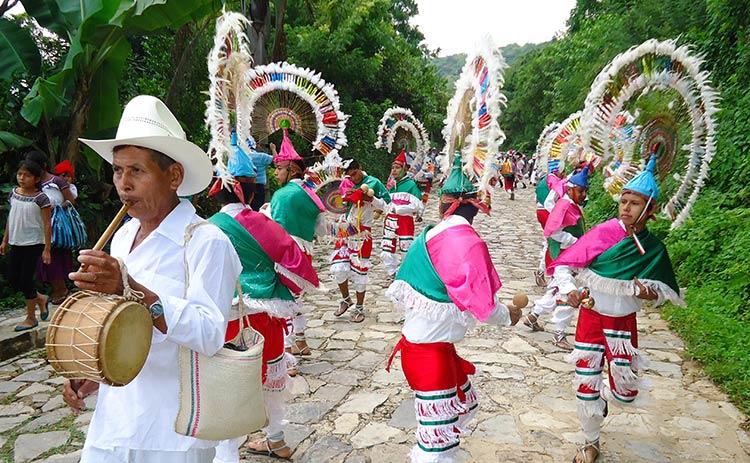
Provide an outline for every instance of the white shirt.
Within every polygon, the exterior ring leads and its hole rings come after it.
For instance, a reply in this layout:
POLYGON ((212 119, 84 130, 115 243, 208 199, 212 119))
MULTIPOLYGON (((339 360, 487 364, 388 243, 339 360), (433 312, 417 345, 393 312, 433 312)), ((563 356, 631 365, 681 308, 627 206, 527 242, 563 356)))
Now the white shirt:
POLYGON ((140 227, 138 219, 132 219, 118 230, 112 241, 111 254, 124 259, 130 276, 158 295, 164 309, 168 330, 165 335, 154 328, 151 348, 143 369, 131 383, 122 387, 100 385, 96 409, 89 428, 85 446, 106 449, 118 447, 143 450, 184 451, 193 448, 215 447, 216 443, 179 435, 174 430, 174 422, 178 411, 179 389, 179 375, 178 354, 181 345, 206 355, 213 355, 223 346, 232 297, 241 266, 231 242, 218 228, 210 224, 197 227, 186 251, 183 242, 186 226, 200 220, 190 202, 183 200, 141 244, 131 251, 133 241, 140 227), (185 298, 185 276, 183 259, 186 252, 189 271, 189 287, 185 298))
POLYGON ((40 192, 32 196, 27 196, 20 193, 15 187, 9 195, 10 210, 7 222, 8 238, 9 244, 15 246, 28 246, 41 244, 45 244, 45 229, 42 210, 46 208, 50 208, 50 201, 46 195, 40 192))
POLYGON ((387 209, 394 214, 406 216, 415 216, 420 215, 423 211, 423 204, 420 197, 419 199, 410 193, 402 192, 395 193, 390 193, 391 199, 391 203, 387 205, 387 209), (409 202, 406 204, 396 204, 396 200, 405 201, 409 202))
MULTIPOLYGON (((593 310, 604 315, 616 317, 622 317, 638 311, 642 306, 642 300, 633 295, 629 296, 619 296, 607 293, 590 288, 590 296, 594 299, 595 303, 593 310)), ((567 294, 579 288, 573 270, 567 266, 558 266, 555 269, 552 281, 550 282, 549 287, 557 287, 560 293, 558 297, 565 299, 567 294)), ((660 305, 663 301, 661 297, 656 301, 656 305, 660 305)), ((619 220, 620 226, 625 230, 625 225, 619 220)))
MULTIPOLYGON (((387 205, 386 201, 377 197, 373 197, 371 202, 363 201, 361 205, 352 204, 346 216, 347 222, 356 228, 359 226, 368 227, 372 227, 374 223, 374 210, 384 211, 387 205)), ((367 176, 367 172, 363 172, 363 178, 367 176)))
MULTIPOLYGON (((457 306, 453 309, 459 313, 440 321, 436 321, 427 317, 417 310, 406 310, 402 333, 409 342, 416 343, 448 342, 455 343, 460 341, 465 337, 466 331, 476 323, 474 316, 469 312, 461 312, 457 306)), ((470 225, 466 219, 458 215, 451 215, 428 231, 425 238, 427 242, 448 228, 463 225, 470 225)), ((501 326, 510 326, 510 317, 508 308, 496 298, 495 308, 485 323, 501 326)))
POLYGON ((235 217, 245 210, 251 208, 248 205, 240 203, 231 203, 224 206, 219 211, 228 215, 233 218, 235 217))

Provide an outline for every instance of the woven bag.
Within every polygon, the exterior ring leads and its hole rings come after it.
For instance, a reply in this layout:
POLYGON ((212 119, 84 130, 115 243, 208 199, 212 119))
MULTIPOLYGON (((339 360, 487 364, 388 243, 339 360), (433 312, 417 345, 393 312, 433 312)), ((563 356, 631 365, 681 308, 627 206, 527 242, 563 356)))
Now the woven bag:
MULTIPOLYGON (((262 354, 264 342, 263 336, 246 324, 245 309, 240 285, 238 283, 240 326, 239 335, 210 358, 184 347, 180 348, 179 358, 180 370, 180 391, 179 410, 175 423, 175 431, 179 434, 206 440, 226 440, 250 434, 266 426, 268 422, 262 387, 262 354)), ((208 222, 197 222, 186 229, 185 251, 195 228, 208 222)), ((186 292, 188 285, 187 259, 185 256, 186 292)))

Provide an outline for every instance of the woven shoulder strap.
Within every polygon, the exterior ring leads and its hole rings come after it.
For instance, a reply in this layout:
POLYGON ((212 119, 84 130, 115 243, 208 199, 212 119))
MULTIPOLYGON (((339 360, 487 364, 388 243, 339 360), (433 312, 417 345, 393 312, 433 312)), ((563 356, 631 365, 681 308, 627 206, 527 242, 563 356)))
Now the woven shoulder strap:
MULTIPOLYGON (((185 286, 184 297, 187 297, 187 293, 189 285, 189 267, 187 259, 187 254, 188 246, 196 230, 201 226, 212 224, 206 220, 199 220, 188 225, 185 230, 184 241, 183 261, 185 278, 185 286)), ((239 312, 240 328, 238 334, 241 338, 242 331, 246 328, 245 324, 246 306, 244 302, 242 288, 239 279, 235 283, 235 287, 237 292, 239 303, 239 312)))

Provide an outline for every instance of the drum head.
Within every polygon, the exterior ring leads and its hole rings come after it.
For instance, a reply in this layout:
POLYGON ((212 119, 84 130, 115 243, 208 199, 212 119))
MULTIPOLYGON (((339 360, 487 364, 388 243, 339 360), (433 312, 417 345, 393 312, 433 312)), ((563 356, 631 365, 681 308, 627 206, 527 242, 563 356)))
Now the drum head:
POLYGON ((142 368, 146 360, 151 345, 152 335, 152 322, 150 314, 144 306, 138 303, 129 301, 121 303, 110 315, 105 322, 99 345, 99 353, 103 377, 113 385, 118 386, 125 385, 134 379, 142 368))
POLYGON ((321 199, 326 209, 330 212, 337 214, 343 214, 347 212, 347 205, 344 204, 340 193, 339 188, 341 181, 339 180, 334 180, 319 187, 316 192, 321 199))

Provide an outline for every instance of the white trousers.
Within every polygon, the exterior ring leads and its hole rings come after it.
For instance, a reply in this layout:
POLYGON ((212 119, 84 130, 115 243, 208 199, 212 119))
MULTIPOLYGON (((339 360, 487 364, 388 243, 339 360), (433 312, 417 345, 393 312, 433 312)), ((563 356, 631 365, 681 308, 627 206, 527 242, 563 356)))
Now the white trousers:
POLYGON ((117 447, 110 449, 102 449, 90 446, 83 448, 80 463, 212 463, 215 452, 215 448, 196 448, 185 451, 169 451, 147 450, 132 449, 117 447))
POLYGON ((555 330, 558 332, 564 332, 569 325, 573 317, 573 309, 567 305, 558 304, 555 290, 551 289, 545 293, 545 295, 535 301, 532 313, 538 317, 546 313, 552 313, 552 317, 550 321, 555 325, 555 330))
POLYGON ((382 252, 381 257, 383 261, 384 266, 389 276, 393 276, 397 273, 401 263, 401 256, 398 252, 394 253, 386 252, 382 252))

